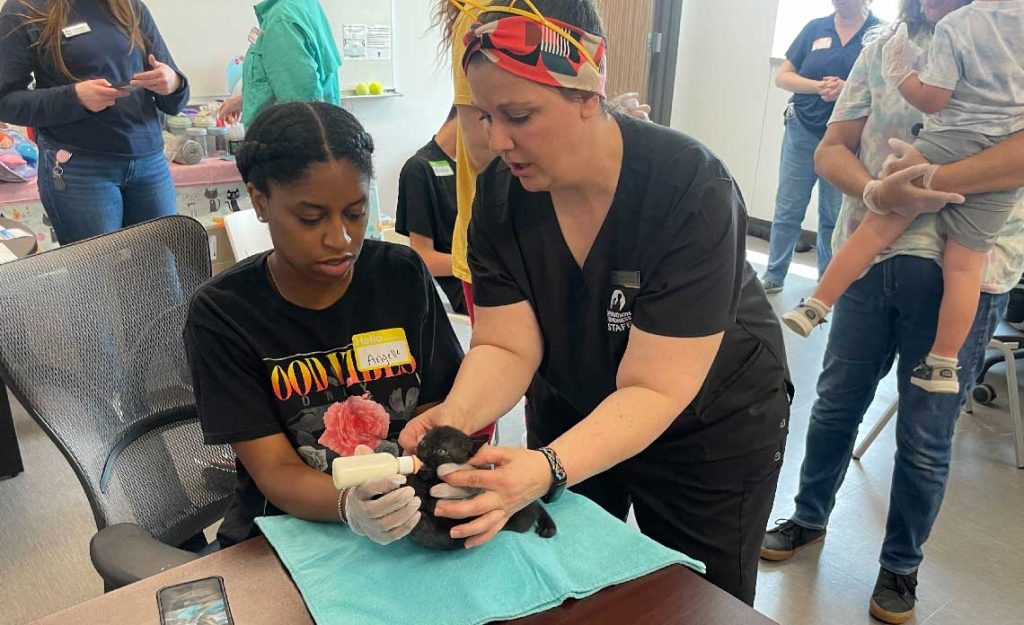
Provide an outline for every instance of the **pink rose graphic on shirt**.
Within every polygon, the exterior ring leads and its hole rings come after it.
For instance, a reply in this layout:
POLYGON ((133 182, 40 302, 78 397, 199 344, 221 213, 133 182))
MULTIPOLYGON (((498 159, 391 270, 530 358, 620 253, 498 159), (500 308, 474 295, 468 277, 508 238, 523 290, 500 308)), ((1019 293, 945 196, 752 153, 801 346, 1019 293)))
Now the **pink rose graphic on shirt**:
POLYGON ((372 449, 376 448, 387 436, 389 428, 389 416, 384 407, 365 396, 360 397, 356 396, 350 397, 343 402, 333 404, 324 415, 325 431, 317 442, 342 456, 352 456, 358 445, 365 445, 372 449))

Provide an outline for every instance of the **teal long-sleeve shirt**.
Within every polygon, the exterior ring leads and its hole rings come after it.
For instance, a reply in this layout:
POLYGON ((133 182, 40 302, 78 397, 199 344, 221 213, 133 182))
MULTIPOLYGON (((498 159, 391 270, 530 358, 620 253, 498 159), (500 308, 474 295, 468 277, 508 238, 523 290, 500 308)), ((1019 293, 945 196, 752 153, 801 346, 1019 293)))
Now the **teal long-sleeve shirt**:
POLYGON ((243 123, 250 125, 262 110, 273 104, 290 101, 321 101, 340 105, 340 89, 338 71, 341 66, 341 59, 330 24, 318 0, 265 0, 254 7, 261 33, 247 51, 243 76, 243 123))

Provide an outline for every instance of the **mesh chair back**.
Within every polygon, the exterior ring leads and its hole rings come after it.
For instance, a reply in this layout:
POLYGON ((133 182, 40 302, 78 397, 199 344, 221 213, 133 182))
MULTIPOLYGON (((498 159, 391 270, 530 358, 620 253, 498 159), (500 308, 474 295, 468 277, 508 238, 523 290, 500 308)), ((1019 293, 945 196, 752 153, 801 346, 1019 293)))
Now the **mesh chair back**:
POLYGON ((0 374, 24 407, 64 453, 86 491, 99 529, 115 523, 137 523, 163 542, 177 546, 221 517, 235 482, 229 448, 203 446, 182 335, 190 297, 211 274, 208 236, 201 224, 187 217, 171 216, 0 266, 0 374))

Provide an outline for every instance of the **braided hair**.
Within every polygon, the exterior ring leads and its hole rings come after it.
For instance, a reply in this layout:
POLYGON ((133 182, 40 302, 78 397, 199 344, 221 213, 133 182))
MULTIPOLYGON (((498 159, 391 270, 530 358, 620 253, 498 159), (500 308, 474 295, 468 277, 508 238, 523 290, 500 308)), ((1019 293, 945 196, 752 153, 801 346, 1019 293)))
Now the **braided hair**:
POLYGON ((236 156, 236 164, 244 182, 253 184, 256 189, 269 196, 269 183, 290 184, 302 178, 311 165, 343 159, 349 161, 367 180, 373 177, 373 139, 351 113, 337 106, 320 102, 291 102, 272 106, 261 112, 247 131, 245 139, 236 156))

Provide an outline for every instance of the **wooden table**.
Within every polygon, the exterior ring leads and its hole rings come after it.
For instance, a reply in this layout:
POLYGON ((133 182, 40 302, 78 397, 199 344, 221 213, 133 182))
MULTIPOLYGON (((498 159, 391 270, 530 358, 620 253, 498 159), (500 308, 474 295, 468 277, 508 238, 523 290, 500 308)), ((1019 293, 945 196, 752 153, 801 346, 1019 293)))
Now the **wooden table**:
MULTIPOLYGON (((214 575, 223 576, 232 614, 237 625, 312 625, 312 621, 297 589, 264 538, 256 538, 228 549, 91 600, 34 622, 41 625, 74 624, 133 625, 160 625, 155 593, 162 587, 214 575)), ((778 625, 681 566, 672 566, 635 581, 604 590, 584 600, 568 602, 547 612, 515 621, 513 625, 620 625, 626 623, 633 625, 778 625)))
MULTIPOLYGON (((7 479, 15 476, 23 471, 23 465, 13 423, 13 417, 5 386, 0 383, 0 479, 7 479)), ((22 238, 0 241, 0 245, 4 246, 20 259, 37 251, 37 242, 34 233, 28 228, 18 222, 0 216, 0 226, 9 230, 20 229, 29 232, 31 236, 22 238)))

